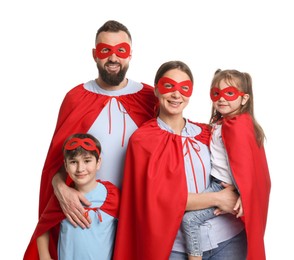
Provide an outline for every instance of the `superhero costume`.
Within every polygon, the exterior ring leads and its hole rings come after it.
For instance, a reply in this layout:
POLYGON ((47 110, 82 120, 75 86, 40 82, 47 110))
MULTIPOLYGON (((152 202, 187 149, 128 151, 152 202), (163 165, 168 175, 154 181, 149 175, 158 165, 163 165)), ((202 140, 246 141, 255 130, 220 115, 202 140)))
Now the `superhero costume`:
POLYGON ((266 259, 264 244, 264 236, 266 225, 267 216, 271 183, 264 147, 259 147, 256 141, 254 128, 251 116, 247 113, 228 119, 223 119, 222 128, 222 137, 228 156, 229 162, 233 176, 241 196, 242 204, 244 212, 242 219, 244 221, 246 231, 248 247, 247 260, 253 260, 251 259, 261 260, 266 259))
MULTIPOLYGON (((53 194, 50 199, 47 205, 40 218, 24 256, 24 259, 31 260, 39 259, 38 251, 37 246, 36 239, 41 235, 47 231, 50 231, 50 239, 49 248, 52 259, 57 259, 57 245, 60 228, 59 224, 62 220, 66 218, 55 195, 53 194)), ((97 180, 97 181, 105 186, 107 190, 107 196, 104 202, 100 208, 99 206, 99 210, 103 211, 108 214, 115 218, 118 218, 118 215, 120 192, 118 188, 110 182, 97 180)))
MULTIPOLYGON (((161 129, 158 125, 157 120, 153 119, 145 124, 133 133, 129 141, 125 164, 120 212, 120 219, 118 225, 114 256, 114 260, 120 260, 124 259, 133 260, 163 260, 168 259, 184 213, 188 196, 184 165, 182 137, 161 129)), ((201 133, 193 138, 207 145, 211 134, 207 125, 194 123, 202 129, 201 133)))
MULTIPOLYGON (((125 165, 122 194, 120 213, 120 219, 118 227, 114 256, 114 260, 126 259, 131 260, 167 260, 169 256, 186 207, 187 195, 187 188, 182 151, 181 137, 160 129, 155 119, 143 126, 134 133, 130 140, 125 165)), ((264 148, 257 145, 251 118, 247 113, 233 118, 224 120, 222 128, 223 140, 227 150, 233 175, 241 194, 244 212, 242 219, 245 225, 248 243, 248 260, 257 259, 265 259, 263 235, 265 230, 270 189, 271 183, 264 148)), ((205 141, 204 134, 200 140, 205 141)))
MULTIPOLYGON (((136 124, 139 127, 146 121, 154 117, 155 104, 157 103, 157 99, 154 95, 154 88, 146 84, 143 84, 143 88, 139 91, 135 93, 118 96, 110 96, 94 93, 84 89, 84 84, 80 84, 67 93, 61 105, 56 126, 50 146, 47 155, 43 169, 41 179, 39 203, 39 218, 41 217, 53 193, 52 180, 53 177, 58 171, 63 164, 62 146, 65 139, 72 134, 78 132, 87 132, 102 110, 111 99, 114 98, 123 105, 126 111, 136 124)), ((24 259, 38 259, 38 254, 35 240, 31 242, 25 254, 24 259)), ((54 233, 50 241, 52 257, 56 255, 56 244, 58 236, 58 233, 54 233)), ((48 226, 42 230, 48 229, 48 226)), ((56 217, 59 217, 58 213, 56 217)))

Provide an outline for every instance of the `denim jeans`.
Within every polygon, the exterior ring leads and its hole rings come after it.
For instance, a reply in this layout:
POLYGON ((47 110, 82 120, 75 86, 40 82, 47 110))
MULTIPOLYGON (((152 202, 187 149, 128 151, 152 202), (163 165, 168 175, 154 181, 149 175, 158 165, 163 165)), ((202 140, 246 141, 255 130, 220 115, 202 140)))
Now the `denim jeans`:
MULTIPOLYGON (((186 253, 192 256, 202 256, 201 243, 201 239, 200 226, 203 225, 206 220, 210 219, 215 217, 214 212, 215 208, 207 208, 207 209, 191 211, 186 212, 183 218, 182 223, 182 228, 184 236, 186 243, 186 253)), ((220 181, 219 181, 214 178, 210 185, 204 192, 216 192, 222 190, 223 188, 220 181)))
MULTIPOLYGON (((246 260, 247 250, 247 242, 245 230, 244 230, 234 237, 228 240, 218 244, 218 247, 214 249, 203 252, 203 256, 202 259, 205 260, 246 260)), ((168 260, 186 260, 188 259, 187 254, 173 251, 170 256, 168 260)))
POLYGON ((184 236, 186 243, 186 253, 192 256, 202 256, 203 253, 201 249, 201 236, 200 227, 205 221, 214 217, 215 217, 214 212, 215 208, 209 208, 204 210, 192 211, 186 212, 183 218, 182 223, 182 228, 184 236))

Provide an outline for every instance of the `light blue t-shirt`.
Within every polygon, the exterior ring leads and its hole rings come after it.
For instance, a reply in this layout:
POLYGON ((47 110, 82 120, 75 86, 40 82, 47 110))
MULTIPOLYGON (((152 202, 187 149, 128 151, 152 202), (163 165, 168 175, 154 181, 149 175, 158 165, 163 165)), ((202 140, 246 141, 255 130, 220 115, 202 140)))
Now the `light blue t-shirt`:
MULTIPOLYGON (((91 227, 83 229, 79 226, 75 228, 66 218, 61 223, 58 244, 58 260, 85 260, 83 259, 91 260, 111 260, 112 258, 114 241, 117 223, 117 219, 99 209, 97 212, 89 209, 88 213, 92 220, 91 227), (102 221, 99 220, 98 213, 100 213, 102 221)), ((107 196, 107 190, 105 186, 98 182, 96 188, 85 195, 86 198, 92 203, 91 208, 100 207, 104 202, 107 196)))
POLYGON ((99 179, 109 181, 118 187, 121 188, 124 161, 129 138, 138 127, 127 113, 121 102, 120 104, 115 97, 123 95, 135 93, 139 91, 143 88, 143 84, 128 79, 128 84, 122 89, 113 91, 105 90, 98 86, 95 80, 90 81, 84 84, 85 89, 92 92, 113 97, 106 105, 90 128, 88 132, 96 137, 100 141, 102 149, 101 154, 103 162, 99 171, 99 179))

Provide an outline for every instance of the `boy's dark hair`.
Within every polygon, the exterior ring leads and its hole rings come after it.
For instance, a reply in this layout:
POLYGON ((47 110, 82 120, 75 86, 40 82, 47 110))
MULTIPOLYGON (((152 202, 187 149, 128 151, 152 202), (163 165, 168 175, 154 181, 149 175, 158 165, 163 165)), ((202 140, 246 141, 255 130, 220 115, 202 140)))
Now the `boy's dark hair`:
POLYGON ((99 141, 93 135, 86 133, 77 133, 68 137, 65 141, 63 145, 63 154, 65 159, 70 159, 76 157, 77 155, 84 154, 89 154, 87 153, 94 155, 97 160, 98 160, 101 153, 101 145, 99 141), (95 144, 99 152, 99 153, 95 150, 87 150, 82 147, 83 146, 78 146, 78 147, 72 150, 65 149, 65 146, 69 140, 73 139, 74 138, 84 139, 88 138, 92 140, 95 144))

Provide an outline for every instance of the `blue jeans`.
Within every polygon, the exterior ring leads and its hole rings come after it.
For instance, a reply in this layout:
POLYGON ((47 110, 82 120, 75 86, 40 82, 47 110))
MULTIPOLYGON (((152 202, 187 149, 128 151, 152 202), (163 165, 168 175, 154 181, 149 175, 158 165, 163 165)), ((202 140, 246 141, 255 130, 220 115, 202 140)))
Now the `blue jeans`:
MULTIPOLYGON (((214 249, 203 252, 202 260, 246 260, 247 250, 247 242, 245 230, 244 230, 234 237, 228 240, 218 244, 218 247, 214 249)), ((170 254, 169 260, 187 260, 188 258, 187 254, 179 252, 172 251, 171 256, 170 254)))
MULTIPOLYGON (((187 211, 184 216, 182 222, 182 228, 184 236, 186 243, 186 254, 193 256, 202 256, 203 253, 201 249, 201 239, 200 226, 203 225, 206 220, 216 217, 214 213, 215 208, 207 208, 207 209, 191 211, 187 211)), ((214 178, 213 177, 210 186, 203 192, 216 192, 222 190, 223 188, 220 181, 214 178)))

